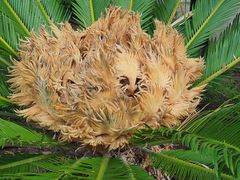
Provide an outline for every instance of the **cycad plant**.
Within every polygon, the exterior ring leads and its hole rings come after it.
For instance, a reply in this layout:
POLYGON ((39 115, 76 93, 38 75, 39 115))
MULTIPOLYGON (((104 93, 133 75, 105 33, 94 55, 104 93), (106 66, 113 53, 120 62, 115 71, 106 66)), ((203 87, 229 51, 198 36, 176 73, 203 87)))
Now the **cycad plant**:
POLYGON ((88 0, 74 0, 70 2, 57 0, 0 0, 0 116, 0 144, 3 148, 0 152, 0 178, 33 179, 146 179, 160 178, 159 171, 162 178, 191 179, 240 179, 240 105, 239 82, 232 79, 238 75, 239 69, 237 65, 240 61, 240 21, 239 16, 240 4, 239 0, 199 0, 191 2, 191 11, 179 18, 176 17, 177 11, 184 8, 184 4, 179 0, 168 1, 164 0, 106 0, 102 1, 88 0), (204 102, 196 109, 205 86, 204 102), (206 106, 216 101, 217 96, 219 107, 206 106), (219 95, 220 89, 224 98, 219 95), (231 80, 238 85, 232 85, 231 80), (225 82, 228 87, 223 87, 225 82), (205 66, 203 71, 203 59, 205 66))

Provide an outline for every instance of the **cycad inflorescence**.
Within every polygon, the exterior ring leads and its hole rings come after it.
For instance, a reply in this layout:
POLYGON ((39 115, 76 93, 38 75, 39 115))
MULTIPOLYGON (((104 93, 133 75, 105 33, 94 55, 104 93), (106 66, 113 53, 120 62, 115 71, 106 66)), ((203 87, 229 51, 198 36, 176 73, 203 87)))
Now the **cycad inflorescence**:
POLYGON ((200 95, 204 87, 191 87, 194 82, 199 79, 204 66, 201 58, 191 59, 187 57, 183 37, 170 27, 166 27, 161 22, 156 22, 156 29, 153 39, 141 29, 139 15, 128 11, 124 11, 117 8, 110 8, 107 13, 86 30, 74 31, 68 23, 61 25, 60 29, 53 25, 51 26, 52 34, 48 33, 46 29, 40 29, 38 34, 32 32, 30 37, 21 44, 19 53, 20 61, 16 61, 10 73, 12 77, 10 80, 12 92, 11 99, 23 108, 17 112, 29 121, 34 122, 47 129, 59 132, 61 140, 75 142, 81 142, 96 147, 100 145, 110 150, 122 147, 127 144, 128 140, 135 131, 147 125, 153 128, 163 126, 174 126, 194 111, 200 100, 200 95))

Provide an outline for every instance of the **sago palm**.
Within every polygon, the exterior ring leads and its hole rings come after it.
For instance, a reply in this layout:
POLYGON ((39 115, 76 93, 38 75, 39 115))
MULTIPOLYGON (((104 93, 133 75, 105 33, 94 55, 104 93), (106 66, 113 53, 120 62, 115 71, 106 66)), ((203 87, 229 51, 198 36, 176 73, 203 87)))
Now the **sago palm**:
POLYGON ((193 179, 240 179, 240 173, 240 114, 239 87, 231 84, 228 79, 236 76, 239 70, 237 65, 240 61, 240 45, 238 39, 240 35, 240 2, 236 0, 200 0, 191 2, 191 12, 176 19, 177 9, 184 9, 180 0, 169 1, 161 0, 115 0, 96 1, 92 0, 74 0, 70 2, 57 0, 27 0, 23 1, 13 0, 0 0, 0 7, 0 116, 0 143, 2 147, 0 161, 0 170, 1 178, 40 179, 146 179, 159 178, 161 173, 162 178, 193 179), (216 109, 206 105, 212 101, 221 104, 216 109), (219 97, 219 89, 223 91, 224 98, 215 101, 213 95, 219 97), (204 102, 198 106, 201 94, 203 92, 204 102), (235 88, 222 87, 222 83, 235 88), (148 169, 148 173, 138 166, 148 169), (203 60, 206 67, 203 71, 203 60))

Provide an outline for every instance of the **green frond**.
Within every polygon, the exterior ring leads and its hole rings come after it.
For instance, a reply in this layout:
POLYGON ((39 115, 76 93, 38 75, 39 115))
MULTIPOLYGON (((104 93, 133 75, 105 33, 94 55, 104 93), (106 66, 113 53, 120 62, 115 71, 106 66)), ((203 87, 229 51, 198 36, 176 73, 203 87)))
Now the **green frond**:
MULTIPOLYGON (((151 159, 153 163, 154 167, 155 167, 161 170, 170 176, 177 177, 177 179, 194 179, 198 180, 207 179, 216 179, 216 175, 214 170, 210 168, 202 166, 203 165, 196 164, 180 158, 176 157, 173 155, 166 153, 151 153, 151 159)), ((233 179, 233 177, 223 173, 220 175, 222 179, 233 179)))
POLYGON ((191 150, 196 151, 200 153, 205 156, 210 156, 212 160, 212 164, 214 165, 214 171, 217 177, 221 172, 225 172, 229 173, 236 178, 239 178, 239 174, 237 174, 240 170, 239 162, 240 156, 240 148, 231 144, 214 139, 198 135, 197 133, 193 133, 186 131, 179 131, 174 129, 164 128, 162 126, 162 128, 154 130, 149 129, 147 130, 143 130, 136 135, 139 140, 141 138, 150 142, 152 138, 155 138, 161 136, 167 138, 173 142, 174 143, 180 143, 190 148, 191 150))
MULTIPOLYGON (((151 146, 165 144, 172 143, 171 135, 169 137, 165 135, 168 134, 165 131, 160 133, 161 129, 156 133, 154 130, 150 129, 150 131, 147 127, 147 130, 141 130, 136 133, 135 134, 130 140, 130 144, 140 146, 140 147, 151 146), (164 136, 161 134, 164 133, 164 136)), ((171 131, 169 129, 169 133, 171 134, 171 131)))
MULTIPOLYGON (((46 22, 42 13, 37 3, 37 1, 33 1, 29 0, 21 1, 8 0, 8 2, 15 14, 16 19, 19 19, 19 25, 21 21, 23 24, 22 26, 24 30, 25 28, 26 35, 29 35, 30 31, 36 31, 41 25, 45 25, 46 23, 46 22), (29 13, 26 13, 27 12, 29 13)), ((8 13, 7 11, 6 13, 8 13)))
POLYGON ((211 81, 225 72, 233 67, 240 62, 240 41, 236 40, 240 37, 240 20, 239 15, 234 21, 218 39, 211 40, 209 43, 207 52, 205 57, 206 65, 206 66, 203 77, 199 82, 199 86, 207 83, 211 81))
POLYGON ((36 0, 26 0, 22 1, 10 0, 0 0, 0 25, 1 23, 0 30, 0 51, 1 59, 9 59, 10 57, 17 58, 17 51, 20 39, 24 39, 25 37, 29 35, 32 30, 38 30, 38 28, 44 25, 49 25, 50 19, 51 19, 56 23, 68 20, 70 16, 70 10, 66 9, 62 1, 56 0, 42 0, 44 1, 36 0))
POLYGON ((210 113, 198 119, 191 121, 188 125, 181 129, 193 133, 194 133, 207 138, 211 138, 222 142, 228 143, 239 148, 240 148, 240 113, 239 108, 240 110, 240 103, 238 103, 234 105, 230 105, 226 107, 221 107, 210 113))
POLYGON ((52 144, 56 144, 58 143, 52 140, 52 139, 47 137, 46 135, 38 133, 32 130, 26 128, 17 124, 0 118, 0 147, 2 147, 3 149, 4 146, 9 144, 13 145, 26 145, 45 146, 43 145, 47 146, 52 144))
POLYGON ((172 1, 166 0, 157 0, 156 3, 155 17, 161 21, 166 23, 166 24, 170 25, 174 17, 181 2, 180 0, 170 0, 172 1))
POLYGON ((192 19, 188 20, 185 24, 186 47, 188 48, 188 54, 192 56, 199 56, 200 51, 205 45, 204 43, 208 40, 211 35, 216 32, 219 27, 226 22, 230 20, 239 13, 240 4, 239 0, 201 0, 197 1, 193 9, 193 14, 192 19))
MULTIPOLYGON (((8 37, 6 38, 11 40, 9 42, 9 44, 5 41, 1 36, 0 39, 0 52, 2 57, 0 58, 2 59, 1 62, 2 62, 1 64, 9 65, 9 61, 7 61, 3 58, 5 57, 5 58, 10 56, 17 57, 17 52, 9 45, 10 44, 12 44, 12 46, 17 46, 17 44, 16 44, 18 40, 17 40, 15 35, 13 34, 12 33, 12 37, 8 37), (12 39, 15 38, 15 40, 12 39)), ((6 34, 5 35, 7 36, 7 32, 13 32, 13 33, 15 32, 10 30, 6 30, 6 34)), ((0 29, 2 35, 3 34, 5 30, 0 29)), ((8 27, 9 26, 4 27, 7 29, 8 27)), ((10 33, 9 35, 11 36, 10 33)), ((10 26, 9 28, 11 28, 10 26)))
MULTIPOLYGON (((155 1, 153 0, 144 0, 146 1, 138 0, 133 0, 132 5, 131 11, 132 10, 136 12, 139 12, 141 15, 141 25, 142 29, 150 33, 154 32, 153 31, 153 17, 154 13, 155 1)), ((119 2, 119 1, 116 0, 116 2, 119 2)), ((115 4, 118 5, 117 3, 115 4)))
POLYGON ((73 12, 81 28, 86 28, 96 21, 101 15, 103 13, 105 13, 105 9, 110 5, 111 0, 105 0, 100 3, 98 2, 100 1, 90 0, 74 0, 76 1, 72 1, 73 8, 73 12))
POLYGON ((227 166, 228 170, 226 170, 226 171, 230 170, 232 175, 236 178, 239 178, 237 174, 240 170, 240 168, 238 165, 238 158, 240 158, 240 149, 237 147, 232 145, 225 142, 214 140, 216 139, 207 138, 197 135, 193 133, 183 132, 176 132, 173 137, 174 141, 178 141, 196 151, 199 151, 204 154, 212 156, 213 160, 214 168, 216 172, 216 176, 217 175, 222 171, 220 167, 227 166))
MULTIPOLYGON (((3 96, 0 96, 0 108, 5 108, 13 104, 10 100, 3 96)), ((0 89, 1 88, 2 88, 1 86, 0 89)), ((3 87, 3 88, 4 88, 5 87, 3 87)), ((0 90, 1 92, 1 89, 0 90)))
POLYGON ((27 157, 29 156, 21 157, 22 156, 3 157, 0 162, 5 162, 0 165, 0 169, 1 177, 7 178, 10 177, 29 179, 43 178, 52 179, 98 179, 96 180, 109 179, 153 179, 145 171, 138 167, 134 165, 130 165, 118 159, 107 157, 85 158, 75 160, 64 157, 51 155, 35 155, 27 157))
POLYGON ((1 73, 1 69, 0 71, 0 109, 8 107, 13 104, 7 97, 9 94, 9 88, 6 82, 8 78, 5 74, 7 72, 3 71, 1 73))
POLYGON ((118 159, 107 157, 98 157, 96 158, 86 158, 80 159, 72 163, 72 164, 64 167, 66 168, 65 172, 61 173, 58 179, 61 178, 72 178, 76 177, 81 178, 79 177, 90 179, 95 179, 99 180, 106 179, 154 179, 148 175, 145 171, 138 167, 134 165, 130 165, 118 159))
MULTIPOLYGON (((17 23, 12 20, 7 16, 5 14, 1 14, 1 10, 0 12, 0 24, 2 24, 2 26, 0 26, 0 54, 2 57, 2 59, 8 58, 10 56, 15 57, 13 58, 17 57, 17 53, 16 50, 20 36, 23 36, 21 29, 17 34, 17 28, 19 29, 17 25, 17 23), (3 25, 5 21, 5 23, 7 24, 3 25)), ((8 63, 9 63, 9 61, 5 61, 8 63)), ((4 64, 6 64, 5 62, 4 64)))
POLYGON ((27 28, 28 30, 29 31, 36 30, 43 25, 48 25, 49 21, 49 19, 51 19, 56 23, 68 20, 69 16, 69 11, 64 9, 64 6, 62 1, 52 0, 54 1, 46 0, 41 1, 39 0, 35 1, 29 0, 22 1, 8 0, 9 4, 16 14, 17 18, 19 18, 27 28))
POLYGON ((191 18, 192 14, 191 10, 190 12, 187 13, 177 19, 171 23, 171 27, 172 27, 177 30, 180 34, 184 34, 185 29, 185 25, 186 21, 187 21, 191 18))
POLYGON ((2 96, 7 97, 9 94, 9 86, 8 88, 6 81, 9 79, 7 78, 9 77, 5 76, 4 75, 5 72, 1 72, 1 69, 0 71, 0 96, 2 96))
MULTIPOLYGON (((5 68, 11 65, 11 62, 10 64, 9 60, 5 60, 7 59, 5 56, 5 58, 0 55, 0 68, 7 69, 5 68)), ((3 53, 5 53, 5 50, 3 50, 3 53)), ((11 55, 7 55, 8 57, 11 55)), ((1 40, 0 39, 0 41, 1 41, 1 40)), ((1 45, 0 44, 0 46, 1 46, 1 45)), ((0 49, 0 51, 1 51, 1 50, 0 49)))
POLYGON ((197 118, 184 126, 180 126, 179 130, 170 129, 166 128, 162 128, 155 130, 147 129, 149 130, 143 130, 137 133, 134 138, 136 143, 141 141, 146 142, 150 144, 158 139, 160 143, 163 138, 166 141, 171 141, 175 143, 180 143, 190 148, 194 151, 198 151, 205 156, 210 156, 215 170, 217 174, 222 171, 232 174, 235 178, 239 178, 240 166, 239 167, 240 151, 240 141, 239 143, 240 135, 240 113, 239 111, 240 107, 240 103, 233 105, 227 107, 226 102, 223 106, 205 115, 200 118, 197 118))
POLYGON ((202 166, 202 167, 213 168, 212 159, 212 157, 208 155, 205 155, 201 153, 198 151, 187 150, 179 149, 181 150, 176 150, 162 151, 161 153, 166 155, 174 157, 192 163, 202 166))
POLYGON ((207 104, 206 109, 214 109, 218 107, 223 103, 229 99, 231 99, 239 95, 240 90, 240 86, 238 86, 238 82, 239 78, 237 74, 240 72, 240 66, 238 65, 236 65, 236 66, 230 69, 214 79, 215 80, 210 81, 207 86, 204 93, 206 95, 203 95, 201 104, 207 104), (224 83, 224 87, 223 85, 224 83))
POLYGON ((39 164, 42 162, 43 163, 49 159, 50 159, 52 155, 28 155, 22 154, 24 155, 9 155, 1 156, 0 159, 0 170, 1 178, 8 177, 12 177, 10 178, 16 177, 23 172, 27 172, 36 173, 44 171, 45 170, 36 164, 40 163, 39 164))
MULTIPOLYGON (((24 23, 20 17, 19 17, 14 9, 14 8, 23 9, 25 8, 17 7, 14 7, 15 4, 11 5, 11 3, 17 2, 19 3, 19 1, 12 1, 10 0, 10 2, 7 0, 1 0, 0 3, 1 6, 0 10, 1 14, 4 14, 10 18, 8 19, 10 19, 14 22, 16 22, 15 26, 19 26, 19 27, 24 34, 26 36, 30 34, 30 31, 29 30, 24 23)), ((28 13, 25 13, 29 11, 24 11, 25 15, 26 14, 28 13)), ((24 1, 25 3, 30 1, 24 1)), ((29 6, 25 7, 26 8, 29 8, 27 7, 29 6)), ((4 21, 3 24, 5 23, 4 21)), ((19 4, 17 5, 19 6, 19 4)), ((30 9, 26 9, 28 10, 30 9)))
POLYGON ((147 32, 151 34, 153 33, 154 28, 154 24, 153 22, 154 18, 154 14, 156 6, 156 2, 153 0, 144 0, 146 1, 138 0, 113 0, 113 5, 118 6, 124 9, 128 9, 139 13, 141 14, 141 27, 147 32))
MULTIPOLYGON (((7 97, 10 93, 9 87, 6 81, 8 80, 8 78, 6 74, 7 74, 7 66, 9 65, 4 66, 0 64, 0 110, 4 108, 8 107, 13 104, 7 97)), ((0 57, 0 63, 1 61, 1 55, 0 57)), ((9 111, 12 108, 8 108, 9 111)))
POLYGON ((148 128, 140 130, 137 131, 131 139, 130 141, 132 145, 148 146, 149 144, 154 145, 159 144, 157 145, 164 144, 166 143, 164 142, 170 143, 174 142, 173 141, 172 137, 175 131, 176 131, 175 129, 167 128, 163 127, 158 129, 153 129, 149 127, 148 128), (156 141, 159 139, 159 140, 157 143, 156 141), (154 143, 155 141, 156 143, 156 144, 154 143), (142 144, 141 142, 142 140, 142 144))
POLYGON ((72 12, 71 13, 70 8, 65 6, 65 4, 64 0, 38 0, 42 5, 44 7, 45 15, 43 16, 47 17, 46 16, 50 17, 51 20, 55 23, 65 22, 69 20, 72 12))
POLYGON ((100 3, 98 1, 88 0, 76 0, 74 1, 73 2, 73 11, 76 18, 81 28, 86 28, 89 26, 98 19, 101 15, 101 14, 105 13, 106 8, 111 7, 109 6, 113 5, 126 9, 132 10, 141 14, 141 24, 143 29, 149 32, 153 31, 153 14, 154 10, 155 2, 154 0, 144 0, 146 1, 138 0, 106 0, 100 3))

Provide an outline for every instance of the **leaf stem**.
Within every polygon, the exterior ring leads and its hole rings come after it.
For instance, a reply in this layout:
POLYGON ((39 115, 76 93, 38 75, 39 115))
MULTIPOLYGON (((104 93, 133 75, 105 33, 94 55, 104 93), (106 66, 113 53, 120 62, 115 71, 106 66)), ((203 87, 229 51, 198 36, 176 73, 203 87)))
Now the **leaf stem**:
POLYGON ((1 43, 8 49, 6 50, 10 50, 8 51, 13 54, 13 55, 17 57, 17 52, 4 40, 0 35, 0 43, 1 43))
POLYGON ((192 11, 189 11, 189 12, 185 14, 185 15, 180 17, 173 22, 171 24, 172 28, 173 27, 184 20, 185 20, 189 19, 192 15, 192 11))
MULTIPOLYGON (((185 161, 181 159, 176 158, 168 155, 166 155, 162 153, 153 153, 152 151, 151 155, 157 159, 157 157, 161 158, 162 162, 172 162, 172 163, 181 165, 182 164, 184 166, 189 168, 190 169, 194 169, 213 175, 215 175, 215 171, 212 169, 208 169, 193 163, 185 161)), ((228 174, 221 173, 221 176, 226 179, 232 179, 232 176, 226 175, 228 174)), ((160 168, 159 166, 155 166, 156 168, 160 168)))
POLYGON ((109 161, 110 158, 108 157, 104 157, 101 163, 100 167, 96 180, 102 180, 105 172, 107 168, 109 161))
POLYGON ((11 64, 6 60, 0 56, 0 64, 3 64, 7 66, 11 66, 11 64))
POLYGON ((170 25, 174 17, 181 2, 181 0, 178 0, 172 12, 170 17, 169 18, 168 22, 167 23, 168 27, 170 25))
POLYGON ((78 159, 77 161, 68 168, 61 174, 56 178, 54 179, 57 180, 62 179, 62 177, 63 177, 67 174, 71 174, 71 172, 75 171, 73 169, 77 167, 78 167, 79 163, 80 165, 82 161, 82 159, 78 159))
POLYGON ((222 68, 207 78, 201 82, 196 85, 196 87, 199 87, 200 86, 208 83, 214 79, 228 70, 239 63, 240 63, 240 57, 237 58, 233 61, 222 68))
MULTIPOLYGON (((195 140, 200 139, 204 142, 208 142, 207 141, 212 143, 213 144, 221 145, 227 148, 235 150, 238 153, 240 153, 240 148, 238 147, 225 142, 219 141, 221 140, 216 140, 211 138, 207 138, 203 136, 189 132, 184 130, 185 131, 182 131, 174 132, 175 137, 172 138, 172 139, 177 141, 181 141, 181 143, 192 148, 192 145, 189 144, 184 141, 184 138, 185 140, 186 136, 189 136, 193 135, 195 136, 195 140), (186 134, 181 136, 181 135, 182 132, 186 132, 184 133, 186 134)), ((196 147, 199 148, 200 151, 200 146, 196 147)))
POLYGON ((203 23, 200 27, 188 42, 186 45, 186 48, 188 48, 193 42, 201 32, 211 19, 213 16, 221 6, 224 2, 226 0, 221 0, 221 1, 212 12, 208 17, 203 23))
POLYGON ((2 96, 0 96, 0 101, 3 101, 9 104, 13 104, 13 102, 6 98, 2 96))
POLYGON ((50 19, 46 11, 41 2, 41 0, 36 0, 36 2, 41 12, 42 13, 47 24, 50 26, 51 22, 50 23, 50 19))
POLYGON ((3 0, 3 2, 6 6, 8 9, 12 14, 15 18, 18 23, 22 28, 23 30, 26 34, 28 37, 30 34, 30 33, 26 26, 24 24, 15 12, 11 6, 8 2, 7 0, 3 0))
POLYGON ((95 22, 94 12, 93 7, 93 1, 91 0, 89 0, 90 12, 92 24, 93 23, 95 22))
POLYGON ((130 12, 131 11, 133 7, 133 0, 130 0, 129 7, 130 12))
POLYGON ((14 167, 26 164, 31 163, 35 161, 37 161, 48 158, 50 156, 48 155, 40 155, 38 156, 22 160, 16 162, 10 163, 3 165, 0 166, 0 170, 14 167))
POLYGON ((129 164, 128 163, 124 163, 126 167, 130 177, 130 180, 136 180, 135 176, 134 178, 134 173, 133 173, 131 168, 129 164))
POLYGON ((1 118, 8 118, 19 119, 19 116, 16 115, 16 113, 7 112, 3 111, 0 111, 0 114, 1 118))

